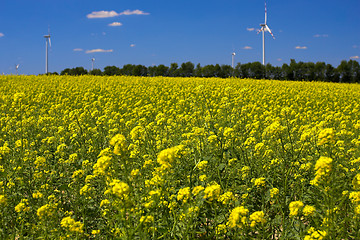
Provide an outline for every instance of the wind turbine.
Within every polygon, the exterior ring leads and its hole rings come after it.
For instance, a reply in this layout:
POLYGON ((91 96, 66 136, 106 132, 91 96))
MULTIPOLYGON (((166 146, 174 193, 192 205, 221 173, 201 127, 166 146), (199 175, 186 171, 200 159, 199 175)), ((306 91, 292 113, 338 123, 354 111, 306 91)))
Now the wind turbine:
POLYGON ((262 40, 263 54, 263 58, 262 60, 264 66, 265 64, 265 32, 268 31, 271 35, 273 38, 274 40, 275 38, 273 34, 267 24, 267 15, 266 0, 265 2, 265 20, 264 24, 260 24, 261 28, 257 33, 260 34, 258 33, 262 32, 262 40))
POLYGON ((91 71, 95 70, 94 69, 94 64, 95 58, 93 58, 91 59, 92 63, 92 67, 91 71))
POLYGON ((46 40, 46 61, 45 72, 47 75, 48 71, 48 49, 49 45, 51 47, 50 33, 48 30, 48 35, 44 35, 44 37, 46 40))
POLYGON ((236 54, 234 50, 232 53, 232 68, 234 68, 234 59, 236 54))
POLYGON ((15 67, 16 71, 16 75, 18 75, 18 69, 20 64, 16 64, 15 67))

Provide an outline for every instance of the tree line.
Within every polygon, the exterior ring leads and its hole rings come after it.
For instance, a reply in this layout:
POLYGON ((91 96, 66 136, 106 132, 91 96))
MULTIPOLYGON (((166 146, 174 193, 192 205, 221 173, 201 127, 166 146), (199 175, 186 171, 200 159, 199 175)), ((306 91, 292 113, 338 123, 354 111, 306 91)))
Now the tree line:
POLYGON ((320 81, 333 82, 360 83, 360 67, 359 62, 352 60, 347 61, 343 60, 336 68, 331 65, 324 62, 297 62, 292 58, 289 65, 285 63, 281 66, 272 66, 270 63, 265 66, 258 62, 247 63, 243 64, 239 63, 233 68, 229 65, 208 65, 202 66, 199 64, 195 65, 191 62, 182 63, 180 66, 176 63, 172 63, 169 67, 162 64, 155 66, 150 66, 127 64, 121 68, 114 66, 106 66, 103 71, 96 69, 88 71, 82 67, 71 68, 67 68, 60 72, 61 75, 102 75, 111 76, 115 75, 138 76, 146 76, 193 77, 216 77, 225 78, 232 77, 262 79, 290 80, 303 81, 320 81))

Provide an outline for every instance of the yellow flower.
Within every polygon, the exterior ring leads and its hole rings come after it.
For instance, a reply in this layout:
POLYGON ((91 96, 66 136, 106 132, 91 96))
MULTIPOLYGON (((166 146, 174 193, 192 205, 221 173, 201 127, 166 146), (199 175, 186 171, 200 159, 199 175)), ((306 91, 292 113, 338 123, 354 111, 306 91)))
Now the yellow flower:
POLYGON ((110 142, 109 142, 111 146, 115 146, 117 144, 122 144, 126 141, 125 137, 121 134, 116 134, 115 136, 111 138, 110 142))
POLYGON ((15 211, 19 213, 22 212, 26 212, 30 210, 30 207, 28 205, 28 200, 26 199, 22 199, 20 203, 16 206, 15 207, 15 211))
POLYGON ((83 186, 80 190, 80 195, 88 195, 90 191, 92 191, 93 188, 89 185, 87 184, 83 186))
POLYGON ((356 204, 360 202, 360 191, 356 191, 358 192, 352 192, 349 194, 349 198, 353 204, 356 204))
POLYGON ((121 134, 116 134, 110 141, 110 145, 114 146, 114 151, 113 149, 114 154, 119 155, 121 155, 125 150, 126 152, 126 138, 121 134))
POLYGON ((357 174, 353 179, 352 181, 353 187, 355 190, 360 190, 360 174, 357 174))
POLYGON ((311 182, 311 184, 316 185, 318 185, 321 180, 327 176, 330 172, 332 168, 332 159, 327 157, 321 156, 317 161, 315 165, 315 177, 311 182))
POLYGON ((35 161, 34 160, 34 164, 35 164, 37 168, 41 166, 45 165, 46 161, 45 157, 39 157, 41 156, 37 157, 35 161))
POLYGON ((133 178, 134 177, 138 175, 140 170, 138 169, 133 169, 130 174, 133 178))
POLYGON ((357 205, 354 210, 355 210, 355 214, 360 215, 360 205, 357 205))
POLYGON ((93 167, 94 171, 93 170, 94 175, 105 175, 106 173, 107 168, 110 166, 111 162, 111 157, 105 156, 101 156, 94 165, 93 167))
POLYGON ((1 147, 0 148, 0 155, 5 155, 10 153, 11 151, 11 150, 8 146, 7 142, 1 147))
POLYGON ((115 179, 109 184, 112 187, 103 194, 105 194, 110 193, 122 199, 127 199, 130 190, 129 185, 119 180, 115 179))
POLYGON ((334 130, 331 128, 325 128, 319 133, 318 138, 318 143, 316 143, 320 146, 323 145, 327 143, 335 143, 334 138, 334 130))
POLYGON ((200 186, 197 186, 193 188, 192 193, 194 196, 197 196, 200 192, 204 190, 204 187, 200 186))
POLYGON ((105 199, 100 202, 100 207, 105 206, 110 204, 110 201, 107 199, 105 199))
POLYGON ((218 201, 225 205, 234 200, 235 198, 232 192, 228 191, 229 192, 226 192, 223 194, 219 196, 218 201))
POLYGON ((94 235, 100 234, 100 230, 92 230, 91 234, 94 235))
POLYGON ((249 219, 251 222, 250 226, 253 227, 254 227, 259 223, 263 224, 266 223, 266 219, 263 217, 265 216, 263 211, 257 211, 253 213, 252 213, 249 218, 249 219))
POLYGON ((272 188, 270 191, 270 197, 273 198, 277 195, 279 194, 279 189, 277 188, 272 188))
POLYGON ((204 173, 203 175, 201 175, 199 176, 199 180, 202 182, 206 181, 207 177, 204 173))
POLYGON ((178 145, 180 146, 177 146, 163 150, 160 152, 157 158, 157 162, 163 166, 166 170, 166 168, 169 168, 173 165, 171 165, 175 160, 179 151, 181 150, 183 146, 182 145, 178 145))
POLYGON ((6 199, 5 195, 0 195, 0 206, 3 205, 7 204, 6 203, 6 199))
POLYGON ((247 215, 249 211, 249 210, 244 207, 245 206, 241 206, 233 209, 230 214, 227 224, 230 228, 239 227, 241 227, 245 225, 246 223, 247 215))
POLYGON ((220 195, 221 189, 220 185, 216 184, 212 184, 214 185, 207 186, 204 191, 205 197, 204 195, 204 199, 206 199, 210 201, 218 199, 219 195, 220 195))
POLYGON ((304 205, 301 201, 294 201, 289 204, 290 215, 291 217, 294 216, 298 215, 299 211, 304 205))
POLYGON ((153 163, 153 161, 151 160, 146 160, 143 165, 143 168, 145 168, 152 165, 153 163))
POLYGON ((83 175, 84 171, 80 169, 81 170, 74 171, 72 177, 73 178, 77 178, 77 177, 81 178, 83 175))
POLYGON ((314 207, 310 205, 306 205, 303 209, 302 211, 305 217, 306 216, 312 216, 314 215, 316 210, 315 207, 314 207))
POLYGON ((207 167, 208 161, 200 161, 197 165, 197 167, 199 170, 203 170, 207 167))
POLYGON ((79 221, 76 221, 69 216, 70 217, 67 217, 63 218, 60 224, 62 227, 67 229, 71 232, 79 233, 83 233, 83 228, 84 224, 79 221))
POLYGON ((37 216, 41 219, 45 219, 43 218, 50 217, 53 213, 53 208, 48 204, 41 206, 37 211, 37 216))
POLYGON ((154 222, 154 217, 150 215, 148 216, 142 216, 140 219, 140 223, 150 224, 150 223, 154 222))
POLYGON ((307 233, 311 235, 307 235, 304 237, 304 240, 321 240, 325 239, 326 235, 327 235, 326 231, 315 230, 312 226, 308 231, 309 232, 307 233))
POLYGON ((177 200, 180 201, 182 200, 185 204, 186 203, 190 196, 190 187, 187 187, 180 189, 177 196, 177 200))
POLYGON ((226 137, 231 137, 233 135, 234 129, 229 127, 225 127, 223 135, 226 137))
POLYGON ((261 187, 265 186, 265 182, 266 184, 265 179, 264 177, 260 177, 262 178, 258 178, 254 179, 253 183, 254 181, 254 186, 257 187, 261 187))
POLYGON ((215 232, 217 236, 218 235, 223 235, 227 232, 226 225, 224 224, 219 224, 216 228, 215 232))

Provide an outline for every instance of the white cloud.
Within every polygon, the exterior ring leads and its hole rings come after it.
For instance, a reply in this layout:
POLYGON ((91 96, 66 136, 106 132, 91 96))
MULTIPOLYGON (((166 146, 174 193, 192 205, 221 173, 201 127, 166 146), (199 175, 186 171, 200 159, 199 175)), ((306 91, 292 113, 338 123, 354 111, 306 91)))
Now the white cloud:
POLYGON ((131 44, 130 47, 135 47, 135 44, 131 44))
POLYGON ((359 59, 360 57, 358 56, 354 56, 350 57, 350 59, 359 59))
POLYGON ((360 46, 354 45, 353 44, 353 48, 359 48, 360 46))
POLYGON ((317 34, 312 37, 318 38, 323 37, 327 37, 330 35, 326 34, 317 34))
POLYGON ((85 54, 86 52, 87 54, 90 53, 102 53, 113 52, 113 49, 106 50, 102 49, 94 49, 90 50, 86 50, 85 54))
POLYGON ((114 22, 109 24, 108 25, 108 26, 115 27, 122 26, 123 24, 119 22, 114 22))
POLYGON ((80 48, 76 48, 72 50, 76 52, 82 51, 84 50, 80 48))
POLYGON ((278 58, 277 61, 279 61, 279 62, 283 60, 280 58, 278 58))
POLYGON ((246 28, 247 31, 254 31, 256 29, 254 28, 246 28))
POLYGON ((91 18, 89 19, 96 18, 107 18, 116 17, 122 15, 149 15, 149 13, 144 12, 140 10, 136 9, 137 10, 126 10, 120 13, 116 13, 118 12, 111 10, 113 11, 93 11, 92 13, 88 14, 87 13, 87 18, 91 18))
POLYGON ((135 9, 137 10, 130 11, 132 10, 126 10, 118 14, 121 15, 149 15, 149 13, 144 12, 141 10, 135 9))
POLYGON ((0 32, 0 37, 3 37, 4 35, 4 34, 0 32))
POLYGON ((86 16, 88 17, 86 18, 91 18, 89 19, 96 18, 107 18, 119 16, 119 13, 118 13, 114 11, 94 11, 86 16))
POLYGON ((295 49, 299 49, 304 50, 308 48, 305 46, 296 46, 295 49))
POLYGON ((249 46, 246 46, 241 49, 247 50, 251 50, 253 48, 249 46))

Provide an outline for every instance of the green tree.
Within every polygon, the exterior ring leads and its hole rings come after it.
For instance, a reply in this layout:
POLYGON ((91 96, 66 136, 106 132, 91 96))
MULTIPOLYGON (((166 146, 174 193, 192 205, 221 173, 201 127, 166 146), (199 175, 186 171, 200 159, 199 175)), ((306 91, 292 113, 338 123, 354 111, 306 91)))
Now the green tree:
POLYGON ((135 66, 134 67, 132 73, 132 75, 137 76, 147 76, 148 72, 148 71, 147 67, 146 67, 142 65, 137 65, 135 66))
POLYGON ((169 76, 173 77, 177 77, 181 74, 179 74, 178 64, 176 63, 171 63, 169 70, 169 76))
POLYGON ((104 68, 104 75, 112 76, 115 75, 121 75, 121 69, 115 66, 108 66, 104 68))
POLYGON ((179 68, 180 72, 180 76, 186 77, 190 77, 193 76, 194 72, 194 64, 190 62, 185 62, 187 63, 182 63, 180 69, 179 68))
POLYGON ((103 74, 101 70, 99 69, 94 69, 90 71, 89 72, 90 75, 94 75, 101 76, 103 74))

